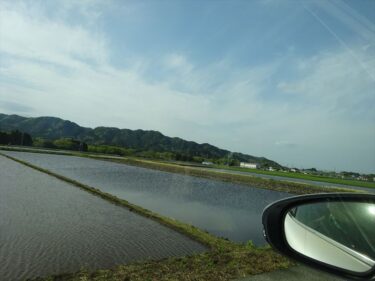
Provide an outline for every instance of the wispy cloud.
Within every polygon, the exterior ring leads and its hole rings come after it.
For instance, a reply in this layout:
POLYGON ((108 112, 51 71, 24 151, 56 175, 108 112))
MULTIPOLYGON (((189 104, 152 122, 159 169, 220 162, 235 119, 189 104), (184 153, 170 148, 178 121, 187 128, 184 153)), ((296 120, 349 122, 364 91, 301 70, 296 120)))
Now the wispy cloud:
POLYGON ((276 141, 275 144, 277 146, 289 148, 294 148, 298 146, 296 143, 292 143, 287 141, 276 141))
POLYGON ((332 16, 343 24, 358 36, 365 41, 374 44, 375 42, 375 24, 365 17, 357 12, 357 11, 348 5, 344 1, 334 0, 332 1, 316 1, 312 3, 312 6, 316 6, 324 11, 328 15, 332 16))
POLYGON ((165 62, 166 67, 171 68, 174 70, 180 71, 184 74, 187 74, 191 72, 193 68, 193 65, 190 63, 188 61, 183 55, 177 54, 171 54, 167 56, 166 55, 165 62))
POLYGON ((319 56, 314 56, 313 58, 301 59, 297 62, 301 74, 295 79, 279 82, 278 89, 286 94, 292 94, 294 99, 305 108, 307 103, 309 108, 315 110, 320 114, 324 114, 332 118, 347 120, 351 120, 356 116, 361 118, 361 122, 373 122, 375 115, 371 105, 375 102, 375 97, 372 93, 375 86, 375 81, 368 75, 367 71, 375 75, 375 62, 372 58, 373 54, 364 52, 357 48, 360 60, 365 61, 368 65, 368 70, 364 71, 361 67, 348 51, 344 50, 337 52, 324 53, 319 56))
POLYGON ((28 115, 34 111, 34 109, 30 107, 23 104, 16 103, 16 102, 0 100, 0 107, 6 109, 6 111, 11 112, 15 112, 24 114, 28 115))
MULTIPOLYGON (((38 9, 21 4, 13 5, 9 2, 0 3, 0 111, 11 113, 58 116, 75 121, 86 126, 108 125, 129 128, 155 129, 172 136, 178 136, 201 142, 209 142, 229 149, 272 158, 288 164, 331 167, 339 163, 348 166, 347 157, 357 158, 360 154, 366 164, 375 167, 374 161, 365 150, 374 151, 375 130, 371 130, 375 117, 372 106, 375 102, 374 82, 345 48, 328 48, 312 55, 303 55, 293 50, 271 61, 249 65, 236 64, 229 56, 206 64, 199 63, 189 52, 168 48, 156 58, 131 54, 123 51, 122 56, 127 57, 127 65, 120 66, 114 63, 113 41, 95 22, 102 18, 102 2, 94 1, 82 2, 64 1, 55 18, 48 14, 48 8, 38 9), (66 21, 73 9, 77 11, 86 20, 82 23, 66 21), (357 145, 360 137, 361 147, 357 145)), ((358 59, 365 64, 370 73, 375 74, 375 54, 370 42, 370 47, 352 44, 358 59)), ((372 29, 371 24, 365 23, 368 31, 372 29)))
POLYGON ((0 50, 2 53, 21 58, 69 67, 80 67, 85 62, 100 64, 106 63, 108 55, 106 41, 102 34, 98 33, 94 33, 80 26, 71 26, 62 22, 50 20, 47 16, 33 13, 33 10, 28 10, 28 6, 18 5, 9 7, 5 3, 0 5, 1 15, 0 33, 1 39, 0 50))

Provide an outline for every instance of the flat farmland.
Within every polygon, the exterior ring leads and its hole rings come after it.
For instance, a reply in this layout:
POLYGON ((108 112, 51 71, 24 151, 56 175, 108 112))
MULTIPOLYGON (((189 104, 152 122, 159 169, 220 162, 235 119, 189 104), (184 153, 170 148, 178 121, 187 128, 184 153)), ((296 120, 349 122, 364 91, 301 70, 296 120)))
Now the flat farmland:
POLYGON ((173 230, 154 221, 134 213, 125 208, 111 203, 67 183, 45 174, 39 172, 0 155, 0 275, 3 280, 22 280, 39 276, 45 276, 77 271, 83 268, 90 270, 113 267, 124 263, 177 256, 182 256, 205 251, 205 247, 200 244, 173 230))

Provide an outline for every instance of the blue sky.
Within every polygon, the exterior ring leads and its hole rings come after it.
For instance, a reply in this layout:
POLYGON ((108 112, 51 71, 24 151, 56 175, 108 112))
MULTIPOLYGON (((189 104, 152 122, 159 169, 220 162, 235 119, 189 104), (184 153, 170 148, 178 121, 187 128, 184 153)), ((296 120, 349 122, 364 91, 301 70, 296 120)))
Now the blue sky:
POLYGON ((331 0, 313 1, 280 1, 276 0, 252 1, 156 1, 113 1, 86 0, 82 1, 0 1, 0 112, 31 116, 55 116, 71 120, 83 126, 114 126, 122 128, 158 130, 169 136, 176 136, 201 143, 206 142, 231 150, 270 158, 286 165, 308 168, 313 167, 330 170, 348 170, 375 173, 375 1, 368 0, 356 1, 331 0))

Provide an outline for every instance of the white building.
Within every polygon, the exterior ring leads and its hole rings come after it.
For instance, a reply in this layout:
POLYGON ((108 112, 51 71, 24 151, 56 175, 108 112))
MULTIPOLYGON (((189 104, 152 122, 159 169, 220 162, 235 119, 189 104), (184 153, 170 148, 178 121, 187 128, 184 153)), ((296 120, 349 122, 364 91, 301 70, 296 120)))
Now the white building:
POLYGON ((259 164, 255 163, 252 163, 240 162, 240 167, 246 168, 250 168, 255 169, 259 168, 259 164))

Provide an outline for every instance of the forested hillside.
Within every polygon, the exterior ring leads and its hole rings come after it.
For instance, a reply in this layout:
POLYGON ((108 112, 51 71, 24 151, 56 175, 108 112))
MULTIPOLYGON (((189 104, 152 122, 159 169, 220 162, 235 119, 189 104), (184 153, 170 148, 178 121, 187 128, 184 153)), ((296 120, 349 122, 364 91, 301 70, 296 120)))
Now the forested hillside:
POLYGON ((93 129, 80 126, 73 122, 54 117, 45 117, 29 118, 16 115, 8 115, 0 113, 0 130, 7 131, 18 130, 29 134, 34 138, 39 138, 47 140, 55 140, 59 139, 70 138, 84 142, 90 145, 103 145, 120 147, 137 151, 160 152, 170 152, 186 158, 180 160, 187 160, 195 158, 210 159, 221 159, 224 161, 235 161, 256 162, 264 166, 281 167, 278 163, 267 159, 263 157, 257 157, 240 153, 233 153, 227 150, 221 149, 207 143, 199 144, 195 142, 186 140, 176 137, 168 137, 157 131, 121 129, 110 127, 98 127, 93 129))

